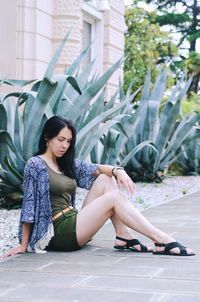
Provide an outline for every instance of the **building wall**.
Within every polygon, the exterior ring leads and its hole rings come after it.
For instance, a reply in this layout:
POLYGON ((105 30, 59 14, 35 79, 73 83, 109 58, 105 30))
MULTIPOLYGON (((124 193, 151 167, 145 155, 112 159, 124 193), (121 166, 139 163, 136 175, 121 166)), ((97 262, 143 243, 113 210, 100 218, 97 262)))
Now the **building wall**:
POLYGON ((51 58, 52 54, 52 1, 46 0, 19 0, 15 1, 12 1, 17 3, 17 22, 16 33, 17 39, 16 50, 17 48, 16 57, 16 63, 17 67, 16 72, 16 78, 21 79, 30 79, 41 78, 43 75, 46 67, 51 58))
MULTIPOLYGON (((124 34, 125 26, 124 13, 125 13, 124 9, 124 5, 123 1, 119 0, 109 0, 110 10, 104 13, 104 60, 103 71, 105 72, 107 69, 124 55, 124 34)), ((120 77, 123 81, 123 65, 114 73, 109 82, 109 89, 107 92, 107 98, 109 98, 116 90, 118 86, 120 77)))
POLYGON ((12 4, 14 3, 12 1, 8 1, 0 0, 0 8, 1 6, 0 13, 0 43, 1 47, 0 52, 0 77, 3 78, 6 76, 12 77, 16 77, 16 41, 17 43, 16 36, 16 26, 17 22, 16 13, 16 6, 12 4))
POLYGON ((53 53, 63 39, 65 35, 69 30, 71 28, 70 34, 66 44, 59 59, 56 70, 57 73, 63 73, 65 68, 65 67, 69 67, 78 56, 81 52, 82 48, 82 41, 81 37, 82 31, 82 18, 81 5, 84 0, 53 0, 53 11, 52 13, 53 19, 52 37, 53 53))
MULTIPOLYGON (((0 0, 1 7, 4 8, 0 12, 0 37, 2 46, 0 60, 0 78, 6 77, 18 79, 39 79, 43 77, 46 68, 57 47, 62 40, 69 28, 71 28, 71 32, 57 64, 56 73, 63 73, 64 69, 70 66, 83 49, 84 40, 83 21, 92 22, 93 29, 93 34, 92 39, 94 39, 91 52, 91 60, 96 58, 95 69, 100 74, 105 71, 123 55, 124 47, 124 5, 123 0, 109 0, 110 10, 103 13, 97 10, 94 5, 89 4, 83 0, 6 0, 8 1, 0 0)), ((115 91, 118 86, 119 77, 123 78, 123 66, 113 75, 108 84, 107 98, 115 91)))

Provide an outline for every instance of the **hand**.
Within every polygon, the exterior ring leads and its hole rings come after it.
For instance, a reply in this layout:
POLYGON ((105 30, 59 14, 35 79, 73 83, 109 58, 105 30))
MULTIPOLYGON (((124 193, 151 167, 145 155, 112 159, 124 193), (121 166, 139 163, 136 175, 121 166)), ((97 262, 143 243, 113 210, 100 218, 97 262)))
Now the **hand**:
POLYGON ((132 180, 127 174, 124 170, 119 169, 115 172, 116 174, 119 187, 120 190, 122 190, 122 185, 124 185, 129 194, 133 194, 134 192, 135 186, 133 181, 132 180))
POLYGON ((5 255, 4 254, 2 258, 4 258, 14 255, 18 254, 22 254, 26 252, 26 247, 22 246, 24 245, 19 245, 19 246, 11 250, 7 253, 5 255))

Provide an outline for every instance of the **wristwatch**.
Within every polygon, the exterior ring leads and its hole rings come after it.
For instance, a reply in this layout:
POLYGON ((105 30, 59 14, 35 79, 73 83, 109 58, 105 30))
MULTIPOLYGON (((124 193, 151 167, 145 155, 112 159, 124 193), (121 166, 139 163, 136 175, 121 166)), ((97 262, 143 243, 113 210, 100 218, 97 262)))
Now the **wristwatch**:
POLYGON ((124 170, 124 168, 119 166, 115 166, 112 170, 112 175, 116 177, 117 176, 116 173, 117 170, 124 170))

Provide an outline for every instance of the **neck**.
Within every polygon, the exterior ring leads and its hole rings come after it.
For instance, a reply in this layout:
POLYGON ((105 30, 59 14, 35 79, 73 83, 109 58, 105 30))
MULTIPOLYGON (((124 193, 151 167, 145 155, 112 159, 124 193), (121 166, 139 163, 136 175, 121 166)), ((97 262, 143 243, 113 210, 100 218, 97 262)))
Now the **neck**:
POLYGON ((43 154, 44 158, 45 158, 49 161, 55 163, 53 164, 57 164, 56 157, 54 154, 51 153, 53 152, 49 152, 51 151, 47 149, 45 153, 43 154))

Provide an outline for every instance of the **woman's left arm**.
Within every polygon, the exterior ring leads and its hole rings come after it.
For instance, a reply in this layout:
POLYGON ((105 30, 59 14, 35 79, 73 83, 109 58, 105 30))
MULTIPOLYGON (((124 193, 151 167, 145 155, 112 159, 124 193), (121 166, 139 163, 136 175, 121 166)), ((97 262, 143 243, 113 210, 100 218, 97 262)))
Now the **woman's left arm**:
POLYGON ((128 193, 133 194, 134 192, 135 185, 134 184, 130 177, 129 177, 123 168, 122 169, 118 167, 114 167, 110 165, 102 165, 100 164, 94 174, 95 175, 105 174, 111 177, 114 175, 115 176, 116 176, 120 191, 122 188, 122 186, 123 184, 128 192, 128 193))

